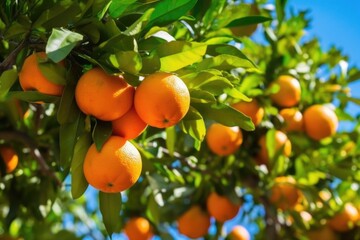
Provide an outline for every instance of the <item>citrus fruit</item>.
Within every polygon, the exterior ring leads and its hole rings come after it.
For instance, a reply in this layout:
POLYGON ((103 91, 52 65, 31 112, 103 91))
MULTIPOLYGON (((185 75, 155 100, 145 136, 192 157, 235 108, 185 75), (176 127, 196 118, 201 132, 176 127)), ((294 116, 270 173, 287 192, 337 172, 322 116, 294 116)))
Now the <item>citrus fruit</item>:
POLYGON ((240 128, 236 126, 234 127, 229 127, 218 123, 214 123, 210 125, 207 131, 206 138, 206 142, 210 150, 214 153, 220 156, 226 156, 234 153, 238 150, 241 145, 243 141, 243 137, 240 128))
POLYGON ((178 218, 177 222, 178 224, 178 229, 180 233, 190 238, 199 238, 207 234, 208 230, 210 226, 210 218, 209 214, 201 209, 199 205, 194 205, 178 218))
POLYGON ((7 173, 11 173, 17 167, 18 163, 18 156, 14 149, 12 147, 8 146, 1 146, 0 149, 0 155, 5 164, 7 173))
MULTIPOLYGON (((275 133, 275 140, 274 138, 275 144, 275 152, 280 151, 281 148, 283 148, 283 152, 282 152, 285 156, 289 157, 291 153, 291 149, 292 149, 291 143, 286 134, 282 132, 277 130, 275 133)), ((258 160, 263 164, 268 165, 269 163, 269 156, 267 148, 266 137, 266 135, 264 135, 260 137, 259 142, 260 150, 258 156, 258 160)))
POLYGON ((190 105, 190 95, 187 87, 183 81, 178 77, 172 74, 159 72, 147 76, 136 89, 134 103, 136 111, 142 120, 151 126, 159 128, 166 128, 175 125, 185 116, 189 109, 190 105))
POLYGON ((270 198, 270 202, 277 206, 279 208, 283 210, 293 209, 296 205, 301 197, 300 192, 296 186, 296 180, 291 176, 279 176, 281 177, 276 177, 274 181, 274 184, 271 189, 270 198))
POLYGON ((142 162, 140 154, 133 144, 118 136, 111 136, 103 145, 99 152, 93 143, 88 150, 84 161, 83 168, 85 177, 89 184, 100 191, 112 193, 124 191, 132 186, 138 179, 141 173, 142 167, 142 162))
POLYGON ((146 240, 150 239, 153 235, 151 225, 149 221, 145 218, 141 217, 133 217, 129 219, 125 225, 124 229, 125 233, 129 239, 130 240, 146 240))
POLYGON ((113 136, 114 135, 116 135, 124 138, 127 140, 133 139, 137 137, 144 131, 147 126, 147 125, 138 115, 134 107, 133 106, 130 110, 121 117, 112 121, 113 136))
POLYGON ((250 117, 252 121, 255 126, 259 125, 262 120, 264 116, 264 108, 261 107, 256 99, 254 99, 250 102, 240 101, 240 102, 233 104, 232 103, 232 107, 243 113, 249 117, 250 117))
POLYGON ((292 107, 296 105, 297 105, 300 100, 301 96, 301 87, 299 81, 293 77, 288 75, 280 75, 275 81, 270 84, 270 88, 274 85, 278 85, 279 87, 279 91, 270 95, 271 100, 277 105, 281 107, 292 107))
POLYGON ((230 199, 225 196, 218 195, 216 192, 213 192, 208 196, 207 201, 207 209, 210 215, 220 222, 224 222, 233 218, 236 216, 240 208, 240 204, 236 204, 230 201, 230 199))
POLYGON ((279 113, 282 117, 284 120, 285 124, 283 130, 287 132, 299 132, 303 131, 304 127, 303 121, 303 117, 302 113, 298 110, 293 108, 283 108, 279 113))
POLYGON ((359 218, 359 213, 357 209, 354 205, 350 203, 346 203, 343 210, 332 218, 328 220, 328 223, 331 228, 335 231, 340 232, 344 232, 348 231, 354 227, 359 218))
MULTIPOLYGON (((62 94, 64 86, 59 84, 54 83, 43 74, 40 69, 39 65, 39 61, 46 61, 47 57, 46 52, 38 52, 34 53, 26 58, 19 74, 19 80, 21 87, 24 91, 35 90, 41 93, 50 95, 59 96, 62 94)), ((63 68, 64 67, 61 61, 58 66, 63 68)))
POLYGON ((229 239, 232 240, 250 240, 250 235, 247 229, 244 227, 240 225, 235 225, 229 235, 229 239))
MULTIPOLYGON (((256 30, 258 25, 256 24, 251 24, 249 25, 248 25, 232 27, 230 29, 234 36, 242 37, 245 36, 251 36, 256 30)), ((247 13, 246 12, 246 16, 255 16, 260 14, 259 8, 258 8, 257 4, 242 4, 248 6, 249 9, 247 13)))
POLYGON ((98 119, 105 121, 111 121, 119 118, 132 108, 134 93, 135 89, 125 81, 124 77, 120 75, 118 76, 108 75, 105 71, 100 68, 93 68, 82 75, 77 83, 75 91, 75 96, 77 104, 81 111, 88 115, 92 115, 98 119))
POLYGON ((334 111, 324 105, 320 105, 316 104, 318 105, 313 105, 308 108, 304 111, 304 126, 306 134, 311 138, 315 140, 320 140, 324 138, 329 137, 335 134, 338 127, 338 119, 334 111))
POLYGON ((307 236, 309 239, 310 240, 319 240, 323 239, 330 240, 336 240, 338 239, 334 231, 328 226, 322 226, 321 228, 310 230, 307 235, 307 236))

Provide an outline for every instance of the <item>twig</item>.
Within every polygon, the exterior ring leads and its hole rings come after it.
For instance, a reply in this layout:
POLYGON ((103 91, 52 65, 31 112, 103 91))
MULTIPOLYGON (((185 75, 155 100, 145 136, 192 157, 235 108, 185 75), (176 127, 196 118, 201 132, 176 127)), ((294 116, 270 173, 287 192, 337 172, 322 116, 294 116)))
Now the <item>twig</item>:
POLYGON ((23 48, 27 40, 29 34, 27 34, 24 38, 12 52, 6 57, 4 61, 0 63, 0 73, 1 73, 6 70, 11 68, 15 63, 17 55, 18 55, 23 48))
POLYGON ((33 139, 24 133, 23 132, 15 131, 0 131, 0 139, 11 141, 18 141, 30 148, 31 153, 35 158, 39 165, 41 173, 44 175, 50 176, 54 179, 58 186, 62 186, 62 183, 51 168, 47 164, 45 159, 39 150, 36 143, 35 143, 33 139))

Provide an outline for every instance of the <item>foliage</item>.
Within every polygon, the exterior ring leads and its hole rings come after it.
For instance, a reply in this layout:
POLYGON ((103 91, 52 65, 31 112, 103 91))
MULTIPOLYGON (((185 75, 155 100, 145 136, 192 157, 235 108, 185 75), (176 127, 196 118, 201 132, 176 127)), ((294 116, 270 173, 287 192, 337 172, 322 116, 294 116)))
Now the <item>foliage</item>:
MULTIPOLYGON (((348 67, 347 57, 334 47, 327 51, 323 50, 318 40, 303 38, 310 19, 307 12, 294 13, 289 16, 285 14, 286 1, 276 1, 275 8, 268 7, 265 0, 257 0, 261 16, 243 16, 243 4, 236 1, 155 0, 151 1, 79 0, 5 0, 0 3, 0 143, 12 145, 19 155, 20 163, 14 173, 2 174, 0 200, 0 233, 32 239, 80 239, 88 235, 98 239, 121 231, 127 219, 133 216, 144 216, 152 222, 155 234, 165 239, 170 237, 167 228, 176 228, 177 218, 194 204, 205 206, 207 196, 215 190, 231 199, 251 206, 245 212, 257 226, 256 239, 306 239, 304 233, 320 225, 342 209, 345 203, 351 202, 360 208, 359 189, 360 124, 357 117, 346 111, 349 102, 360 104, 360 99, 352 98, 349 83, 359 80, 360 72, 356 67, 348 67), (139 86, 143 77, 158 71, 171 72, 182 78, 190 91, 191 107, 179 125, 166 129, 149 128, 133 142, 142 154, 143 164, 142 175, 134 187, 119 194, 99 193, 99 205, 92 206, 93 200, 84 192, 89 188, 82 171, 82 161, 92 141, 100 148, 111 134, 110 124, 85 115, 78 109, 74 96, 74 89, 81 74, 94 66, 99 66, 110 74, 121 73, 132 86, 139 86), (349 131, 339 131, 333 136, 320 141, 311 140, 304 132, 287 133, 293 148, 290 158, 272 150, 270 166, 258 165, 254 159, 259 151, 258 139, 265 133, 273 134, 274 129, 281 129, 285 123, 269 96, 278 89, 268 87, 280 74, 289 74, 299 80, 302 89, 301 100, 297 107, 301 111, 314 104, 327 104, 332 106, 341 122, 349 121, 355 126, 349 131), (40 63, 42 73, 56 82, 66 86, 61 97, 45 95, 34 91, 22 91, 17 77, 26 56, 36 51, 46 51, 50 63, 64 61, 68 69, 63 79, 54 64, 40 63), (303 196, 300 206, 312 216, 311 222, 304 221, 299 210, 278 211, 269 201, 272 186, 277 176, 293 175, 303 196), (242 129, 244 140, 239 150, 230 156, 220 157, 213 154, 204 141, 207 127, 215 121, 227 126, 238 126, 242 129), (255 97, 265 110, 265 118, 256 128, 249 117, 229 106, 234 102, 247 101, 255 97), (264 41, 258 43, 249 38, 233 36, 230 27, 251 25, 260 23, 264 41), (265 210, 263 215, 250 214, 259 206, 265 210), (319 197, 319 191, 326 192, 331 198, 325 200, 319 197), (66 227, 70 221, 75 227, 66 227)), ((360 238, 359 229, 355 228, 343 235, 349 239, 360 238)), ((208 233, 207 239, 215 239, 221 235, 221 224, 217 224, 217 233, 208 233)), ((267 146, 274 146, 271 137, 267 137, 267 146)))

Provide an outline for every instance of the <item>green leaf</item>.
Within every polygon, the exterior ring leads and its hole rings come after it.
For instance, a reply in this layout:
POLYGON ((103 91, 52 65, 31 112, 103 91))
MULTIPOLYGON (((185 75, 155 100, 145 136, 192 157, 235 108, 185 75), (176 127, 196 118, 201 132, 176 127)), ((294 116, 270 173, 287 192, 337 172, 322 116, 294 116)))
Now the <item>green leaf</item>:
POLYGON ((99 192, 99 205, 105 227, 107 232, 110 236, 115 232, 120 232, 121 230, 121 219, 120 214, 122 203, 121 193, 109 193, 99 192))
POLYGON ((142 68, 142 60, 140 54, 134 51, 120 51, 115 54, 118 64, 119 65, 118 68, 123 71, 126 72, 133 74, 138 74, 139 72, 142 68))
POLYGON ((133 36, 138 34, 139 33, 143 30, 150 19, 151 16, 154 10, 155 9, 148 9, 145 13, 130 26, 124 31, 124 34, 129 36, 133 36))
POLYGON ((147 29, 149 29, 153 26, 164 26, 179 19, 180 17, 184 15, 196 4, 197 0, 162 0, 157 4, 154 11, 151 16, 150 20, 147 26, 147 29))
POLYGON ((77 141, 75 146, 74 151, 71 162, 71 192, 73 199, 77 199, 77 198, 81 197, 86 190, 88 186, 88 183, 84 175, 83 168, 83 163, 87 152, 91 144, 91 137, 89 133, 84 133, 86 134, 81 135, 77 141))
POLYGON ((200 112, 203 117, 211 119, 217 122, 227 126, 238 126, 243 129, 247 131, 254 131, 255 127, 251 119, 242 113, 231 107, 225 104, 220 103, 216 104, 212 103, 192 103, 192 107, 193 106, 200 112))
POLYGON ((251 98, 249 98, 244 94, 235 88, 228 88, 230 89, 225 89, 224 92, 225 93, 234 98, 240 100, 248 102, 252 101, 251 100, 251 98))
POLYGON ((58 29, 54 28, 53 28, 50 36, 47 42, 46 49, 47 56, 53 61, 57 63, 66 58, 66 57, 71 51, 75 46, 83 40, 83 35, 80 34, 63 28, 58 29))
POLYGON ((216 99, 213 94, 204 90, 190 89, 191 102, 204 103, 215 103, 216 101, 216 99))
POLYGON ((49 61, 41 62, 40 60, 38 63, 38 66, 41 72, 46 78, 47 79, 53 83, 60 85, 66 85, 67 82, 66 77, 66 68, 64 67, 59 64, 49 61))
POLYGON ((245 16, 247 17, 242 17, 234 20, 229 23, 226 27, 227 27, 246 26, 247 25, 257 24, 272 20, 271 18, 263 16, 245 16))
POLYGON ((200 61, 205 54, 207 45, 203 43, 192 42, 178 41, 168 42, 164 43, 157 47, 155 51, 160 58, 161 66, 160 70, 167 72, 177 71, 182 68, 190 65, 196 62, 200 61))
POLYGON ((12 91, 7 93, 7 99, 11 99, 14 98, 28 102, 34 103, 35 102, 41 102, 50 103, 57 102, 60 98, 57 96, 55 96, 43 94, 37 91, 12 91))
POLYGON ((112 0, 110 5, 109 8, 109 13, 112 18, 116 18, 120 16, 130 5, 136 2, 136 0, 126 0, 116 1, 112 0))
POLYGON ((275 137, 276 131, 275 129, 269 129, 271 130, 267 131, 265 138, 267 152, 268 152, 269 159, 272 159, 274 156, 276 152, 276 141, 275 137))
POLYGON ((3 99, 9 91, 10 89, 17 79, 18 75, 16 67, 3 72, 0 77, 0 99, 3 99))
POLYGON ((176 130, 174 126, 166 128, 166 146, 168 150, 170 155, 173 156, 175 148, 176 140, 176 130))
POLYGON ((279 27, 283 21, 285 17, 285 8, 287 1, 288 0, 276 0, 275 2, 276 8, 276 12, 279 24, 279 27))
POLYGON ((237 68, 244 68, 255 71, 256 69, 252 62, 246 59, 241 58, 231 55, 226 54, 222 54, 217 56, 209 58, 205 58, 204 60, 197 64, 197 70, 200 71, 212 68, 220 70, 231 70, 237 68))
POLYGON ((121 33, 121 34, 116 35, 101 43, 98 47, 94 49, 94 52, 99 52, 101 53, 106 52, 111 53, 115 53, 119 51, 137 51, 138 46, 136 41, 134 37, 125 35, 121 33))
POLYGON ((200 141, 200 143, 204 139, 206 132, 206 128, 205 123, 202 116, 199 112, 198 110, 191 106, 188 112, 185 117, 184 117, 180 123, 180 127, 182 131, 189 135, 196 140, 200 141))
POLYGON ((75 100, 75 86, 71 84, 67 84, 69 85, 66 85, 62 94, 60 102, 58 111, 57 112, 57 119, 60 124, 68 123, 71 122, 75 121, 78 116, 80 110, 79 109, 75 100))
POLYGON ((108 121, 102 121, 97 119, 96 122, 95 126, 93 130, 92 137, 98 151, 100 151, 103 145, 111 135, 112 133, 112 123, 108 121))
POLYGON ((216 56, 222 54, 226 54, 238 57, 242 59, 244 59, 250 62, 253 66, 253 67, 257 67, 242 51, 234 46, 225 44, 218 44, 216 45, 212 45, 208 46, 207 50, 207 54, 214 56, 216 56))

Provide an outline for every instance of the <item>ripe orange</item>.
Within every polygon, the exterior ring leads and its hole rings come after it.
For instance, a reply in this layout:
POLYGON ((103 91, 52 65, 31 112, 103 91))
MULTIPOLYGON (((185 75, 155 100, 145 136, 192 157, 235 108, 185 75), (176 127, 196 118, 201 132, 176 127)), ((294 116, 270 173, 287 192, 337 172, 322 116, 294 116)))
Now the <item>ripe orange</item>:
POLYGON ((346 203, 343 210, 328 221, 329 226, 335 231, 340 232, 344 232, 348 231, 354 227, 359 218, 359 213, 357 209, 354 205, 350 203, 346 203))
POLYGON ((178 77, 172 74, 160 72, 145 77, 144 79, 136 90, 134 104, 137 112, 144 122, 151 126, 159 128, 166 128, 175 125, 185 116, 189 109, 190 105, 190 95, 187 87, 183 81, 178 77))
MULTIPOLYGON (((252 24, 250 25, 241 26, 235 27, 231 27, 230 29, 233 34, 233 35, 241 37, 246 36, 251 36, 256 30, 258 25, 256 24, 252 24)), ((248 11, 247 16, 255 16, 260 14, 259 8, 258 8, 257 4, 244 4, 245 5, 250 5, 249 13, 248 11)))
POLYGON ((150 222, 145 218, 141 217, 133 217, 126 223, 124 229, 125 233, 129 239, 130 240, 146 240, 150 239, 153 235, 153 234, 150 222))
POLYGON ((338 239, 336 235, 333 230, 329 227, 328 226, 324 226, 318 229, 314 229, 310 231, 309 232, 307 235, 309 239, 310 240, 322 240, 320 239, 327 240, 336 240, 338 239))
POLYGON ((231 219, 235 217, 239 211, 240 207, 240 205, 232 202, 225 196, 221 196, 216 193, 217 192, 213 192, 208 196, 207 201, 207 209, 210 215, 220 222, 224 222, 231 219))
POLYGON ((329 137, 335 134, 338 126, 338 119, 335 113, 329 108, 325 106, 321 105, 313 105, 305 110, 304 115, 304 125, 306 134, 311 138, 315 140, 320 140, 324 138, 329 137))
MULTIPOLYGON (((286 135, 286 134, 280 131, 276 131, 275 134, 275 151, 279 151, 283 146, 283 154, 288 157, 290 156, 292 147, 290 141, 286 135)), ((259 140, 260 150, 258 157, 259 162, 264 164, 267 165, 269 164, 269 155, 267 150, 266 141, 266 135, 262 135, 259 140)))
POLYGON ((207 130, 206 138, 206 142, 210 150, 216 154, 220 156, 226 156, 235 153, 239 148, 243 141, 243 137, 240 128, 236 126, 234 127, 230 127, 217 123, 213 123, 207 130))
POLYGON ((5 164, 7 173, 11 173, 17 167, 18 163, 18 156, 14 149, 12 147, 8 146, 1 146, 0 149, 0 155, 5 164))
POLYGON ((250 235, 247 229, 244 227, 240 225, 236 225, 238 226, 234 226, 232 230, 229 235, 229 239, 232 240, 250 240, 250 235))
POLYGON ((299 132, 303 131, 304 127, 303 121, 303 117, 302 113, 298 110, 293 108, 284 108, 278 113, 283 117, 285 124, 283 130, 287 132, 299 132))
POLYGON ((142 167, 142 160, 139 151, 131 143, 120 137, 116 136, 111 136, 104 144, 100 152, 96 148, 95 144, 92 144, 88 150, 84 162, 83 168, 85 177, 90 185, 103 192, 115 193, 123 191, 131 187, 138 179, 141 173, 142 167))
POLYGON ((130 110, 121 117, 117 119, 112 121, 113 136, 114 135, 116 135, 122 137, 127 140, 133 139, 137 137, 144 131, 147 126, 147 125, 138 115, 134 107, 133 106, 130 110))
POLYGON ((273 186, 272 187, 270 195, 270 202, 277 206, 279 208, 283 210, 293 209, 296 205, 301 197, 300 192, 296 186, 296 180, 291 176, 281 176, 276 178, 273 186))
POLYGON ((255 126, 259 125, 262 120, 264 116, 264 108, 261 107, 256 99, 254 99, 250 102, 245 102, 243 101, 233 104, 232 107, 243 113, 249 117, 250 117, 255 126))
POLYGON ((301 87, 299 81, 293 77, 288 75, 280 75, 275 81, 270 84, 271 88, 274 84, 279 85, 279 91, 276 93, 270 95, 270 97, 275 104, 281 107, 292 107, 296 105, 297 105, 300 100, 301 96, 301 87))
MULTIPOLYGON (((50 95, 59 96, 62 94, 64 86, 57 84, 52 82, 44 76, 39 67, 38 59, 41 60, 46 60, 47 57, 45 52, 39 52, 31 55, 26 58, 24 62, 21 70, 19 74, 19 81, 21 86, 24 91, 31 90, 35 90, 41 93, 50 95)), ((62 62, 60 62, 58 67, 64 67, 62 62)))
POLYGON ((124 80, 123 76, 116 76, 108 75, 105 71, 100 68, 93 68, 81 76, 77 84, 75 92, 76 101, 80 110, 86 114, 91 115, 103 121, 111 121, 121 117, 132 107, 135 88, 131 86, 124 80))
POLYGON ((178 225, 178 229, 180 233, 190 238, 199 238, 207 234, 208 230, 210 226, 210 217, 207 212, 203 211, 200 207, 201 206, 194 205, 189 209, 182 215, 181 215, 177 221, 178 225))

